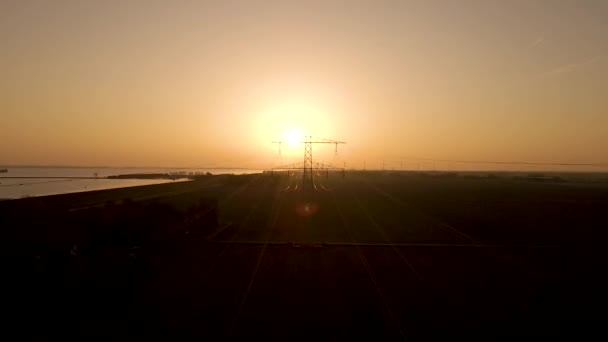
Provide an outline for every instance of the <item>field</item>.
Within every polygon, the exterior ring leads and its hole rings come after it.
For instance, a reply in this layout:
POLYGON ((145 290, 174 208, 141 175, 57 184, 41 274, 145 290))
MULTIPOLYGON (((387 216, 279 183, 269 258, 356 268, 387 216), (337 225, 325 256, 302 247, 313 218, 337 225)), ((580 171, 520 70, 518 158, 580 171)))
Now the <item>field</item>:
POLYGON ((324 339, 355 337, 370 339, 435 339, 448 334, 484 339, 506 336, 580 334, 594 330, 606 322, 606 298, 608 183, 552 178, 493 177, 394 172, 318 173, 313 189, 303 188, 297 177, 278 173, 235 176, 204 176, 192 182, 141 187, 0 202, 0 222, 3 228, 3 262, 10 295, 10 325, 22 335, 55 336, 73 335, 117 337, 134 336, 266 337, 284 339, 305 336, 324 339))

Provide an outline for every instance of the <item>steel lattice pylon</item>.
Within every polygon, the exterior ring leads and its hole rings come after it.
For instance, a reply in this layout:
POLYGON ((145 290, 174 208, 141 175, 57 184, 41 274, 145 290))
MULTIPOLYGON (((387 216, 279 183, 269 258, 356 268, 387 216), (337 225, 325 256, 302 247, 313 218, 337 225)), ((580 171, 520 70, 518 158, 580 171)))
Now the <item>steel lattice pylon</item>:
POLYGON ((312 151, 312 147, 311 136, 306 136, 304 143, 304 160, 303 179, 303 183, 304 187, 308 186, 312 187, 313 182, 312 177, 313 177, 312 170, 313 166, 312 151))
MULTIPOLYGON (((299 142, 304 144, 304 159, 302 167, 296 167, 296 163, 289 166, 289 170, 301 169, 303 170, 302 179, 302 183, 303 188, 313 188, 314 184, 313 177, 313 169, 316 169, 313 166, 312 148, 313 144, 335 144, 335 152, 337 153, 338 148, 338 144, 345 144, 345 142, 321 138, 314 138, 311 136, 306 136, 303 142, 299 142)), ((322 166, 317 168, 334 169, 338 169, 326 164, 322 166)), ((275 143, 279 144, 279 153, 281 153, 281 147, 282 141, 274 141, 271 143, 275 143)), ((277 168, 273 168, 273 170, 285 169, 285 167, 279 167, 277 168)), ((343 171, 345 169, 340 169, 343 171)))

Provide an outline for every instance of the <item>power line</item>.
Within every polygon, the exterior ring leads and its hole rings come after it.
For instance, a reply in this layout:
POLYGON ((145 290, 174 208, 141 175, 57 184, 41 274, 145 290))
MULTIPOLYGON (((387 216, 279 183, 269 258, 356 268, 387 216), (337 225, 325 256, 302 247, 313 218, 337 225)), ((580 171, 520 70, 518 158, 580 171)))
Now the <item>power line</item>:
POLYGON ((499 161, 477 160, 467 160, 445 159, 439 159, 420 157, 402 157, 399 159, 405 159, 425 161, 442 162, 460 163, 477 164, 486 164, 509 165, 523 165, 546 166, 578 166, 601 167, 607 167, 608 163, 574 163, 552 162, 543 162, 521 161, 499 161))
MULTIPOLYGON (((378 155, 374 158, 380 162, 385 162, 398 163, 403 169, 403 160, 412 160, 420 162, 440 162, 447 163, 470 164, 506 165, 539 166, 552 166, 575 167, 608 167, 608 163, 602 163, 584 162, 580 163, 558 162, 525 161, 517 160, 513 161, 499 160, 479 160, 461 159, 435 158, 415 156, 407 156, 390 154, 382 156, 378 155)), ((349 148, 350 154, 360 160, 368 160, 369 162, 368 154, 361 151, 357 151, 356 147, 349 148)), ((418 168, 420 168, 420 164, 418 163, 418 168)), ((364 163, 364 170, 365 168, 365 161, 364 163)))
MULTIPOLYGON (((317 162, 317 167, 312 167, 316 162, 313 162, 312 149, 313 144, 335 144, 335 153, 337 154, 339 144, 344 144, 347 142, 328 139, 309 136, 305 136, 304 141, 299 142, 304 144, 304 157, 302 165, 303 174, 302 178, 303 186, 304 187, 308 186, 309 188, 313 188, 313 169, 319 168, 328 169, 333 169, 333 166, 327 165, 317 162)), ((279 154, 282 142, 283 141, 273 141, 272 143, 279 144, 279 154)), ((291 164, 291 169, 296 169, 295 164, 291 164)), ((273 170, 278 169, 284 168, 283 166, 278 168, 273 168, 273 170)))

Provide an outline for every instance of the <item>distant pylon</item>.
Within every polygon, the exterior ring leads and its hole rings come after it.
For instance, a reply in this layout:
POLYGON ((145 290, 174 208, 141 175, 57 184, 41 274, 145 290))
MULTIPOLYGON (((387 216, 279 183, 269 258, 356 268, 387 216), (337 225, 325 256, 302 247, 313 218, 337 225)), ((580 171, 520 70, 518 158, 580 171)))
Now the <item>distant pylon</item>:
POLYGON ((312 154, 312 143, 311 136, 306 136, 304 143, 304 160, 303 181, 303 185, 312 187, 313 183, 312 178, 313 177, 312 170, 313 165, 312 154))
POLYGON ((279 151, 279 156, 282 156, 282 153, 281 146, 283 142, 284 141, 272 141, 273 144, 279 144, 279 148, 278 153, 279 151))
MULTIPOLYGON (((345 142, 321 138, 315 138, 314 141, 312 136, 306 136, 304 142, 300 142, 304 144, 304 158, 303 165, 302 182, 303 188, 306 187, 313 188, 313 169, 312 144, 335 144, 335 152, 337 153, 338 148, 338 144, 345 144, 345 142)), ((282 141, 274 141, 271 143, 279 143, 279 152, 280 154, 282 141)), ((323 163, 317 163, 320 165, 323 163)))

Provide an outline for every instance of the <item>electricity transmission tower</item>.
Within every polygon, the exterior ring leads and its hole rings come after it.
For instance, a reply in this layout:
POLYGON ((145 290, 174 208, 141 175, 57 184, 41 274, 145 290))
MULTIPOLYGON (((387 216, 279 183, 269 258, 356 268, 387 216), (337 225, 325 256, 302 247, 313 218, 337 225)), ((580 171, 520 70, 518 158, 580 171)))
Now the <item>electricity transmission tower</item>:
MULTIPOLYGON (((345 144, 346 142, 322 138, 314 138, 311 136, 305 136, 305 140, 299 143, 304 144, 304 158, 303 163, 301 168, 297 168, 303 170, 302 184, 304 188, 313 188, 313 169, 318 168, 330 169, 334 169, 334 167, 318 163, 319 167, 313 167, 314 164, 313 159, 313 144, 334 144, 335 148, 335 153, 338 153, 338 144, 345 144)), ((279 152, 281 147, 282 141, 274 141, 271 143, 279 143, 279 152)), ((291 165, 289 169, 295 169, 295 164, 291 165)), ((273 168, 273 170, 277 170, 285 167, 279 167, 277 168, 273 168)))
POLYGON ((313 167, 312 144, 335 144, 335 154, 338 150, 338 144, 345 144, 345 142, 321 138, 314 138, 311 136, 306 136, 304 142, 304 159, 303 182, 303 186, 306 187, 306 186, 313 187, 313 167))
POLYGON ((272 141, 273 144, 279 144, 279 156, 282 156, 281 147, 281 146, 283 142, 281 141, 272 141))

